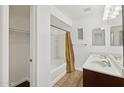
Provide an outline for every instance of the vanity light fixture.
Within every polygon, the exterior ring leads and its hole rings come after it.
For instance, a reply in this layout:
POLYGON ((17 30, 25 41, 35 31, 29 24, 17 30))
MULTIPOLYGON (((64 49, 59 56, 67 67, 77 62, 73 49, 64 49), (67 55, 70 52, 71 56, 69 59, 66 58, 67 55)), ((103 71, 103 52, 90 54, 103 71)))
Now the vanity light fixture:
POLYGON ((121 5, 106 5, 104 9, 104 13, 103 20, 108 20, 116 18, 120 13, 120 12, 122 9, 121 5))

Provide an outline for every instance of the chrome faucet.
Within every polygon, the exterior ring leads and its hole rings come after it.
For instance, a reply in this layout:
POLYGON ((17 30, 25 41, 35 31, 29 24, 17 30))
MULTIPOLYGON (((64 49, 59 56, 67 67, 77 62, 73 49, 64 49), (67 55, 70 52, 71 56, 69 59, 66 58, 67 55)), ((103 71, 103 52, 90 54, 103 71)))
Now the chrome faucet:
POLYGON ((108 67, 111 67, 111 64, 109 60, 107 58, 106 61, 101 61, 108 65, 108 67))

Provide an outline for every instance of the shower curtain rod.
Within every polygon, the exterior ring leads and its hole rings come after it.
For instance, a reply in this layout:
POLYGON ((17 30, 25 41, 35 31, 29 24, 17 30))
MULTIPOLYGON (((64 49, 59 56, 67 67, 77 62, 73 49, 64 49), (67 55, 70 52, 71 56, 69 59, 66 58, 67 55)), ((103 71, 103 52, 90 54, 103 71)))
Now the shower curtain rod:
POLYGON ((59 29, 66 32, 70 32, 70 31, 65 30, 54 25, 49 25, 55 28, 59 29))

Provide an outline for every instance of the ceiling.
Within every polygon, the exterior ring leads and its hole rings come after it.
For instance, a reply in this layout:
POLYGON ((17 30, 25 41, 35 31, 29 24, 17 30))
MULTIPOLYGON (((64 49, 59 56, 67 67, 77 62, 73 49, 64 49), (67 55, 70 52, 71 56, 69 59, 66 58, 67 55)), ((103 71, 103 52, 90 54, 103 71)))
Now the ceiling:
POLYGON ((104 5, 56 5, 57 8, 64 14, 69 17, 73 20, 74 19, 78 19, 84 16, 93 14, 98 13, 103 13, 104 9, 104 5))

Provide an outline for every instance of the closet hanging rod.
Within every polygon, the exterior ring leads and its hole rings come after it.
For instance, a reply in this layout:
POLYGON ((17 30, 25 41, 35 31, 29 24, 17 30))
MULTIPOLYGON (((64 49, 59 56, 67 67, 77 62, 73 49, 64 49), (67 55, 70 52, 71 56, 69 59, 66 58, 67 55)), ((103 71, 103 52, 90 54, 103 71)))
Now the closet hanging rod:
POLYGON ((29 30, 17 29, 9 28, 10 31, 21 32, 26 33, 30 33, 29 30))
POLYGON ((29 31, 29 30, 17 29, 13 28, 9 28, 9 30, 16 30, 25 31, 29 31))
POLYGON ((9 28, 9 30, 20 31, 28 31, 30 30, 26 30, 20 29, 9 28))
POLYGON ((59 29, 66 32, 70 32, 70 31, 65 30, 54 25, 49 25, 55 28, 59 29))

